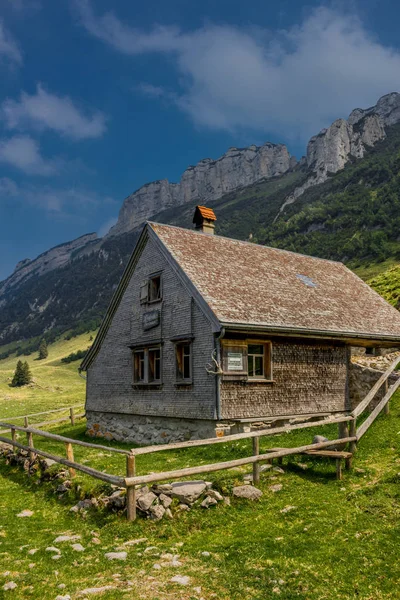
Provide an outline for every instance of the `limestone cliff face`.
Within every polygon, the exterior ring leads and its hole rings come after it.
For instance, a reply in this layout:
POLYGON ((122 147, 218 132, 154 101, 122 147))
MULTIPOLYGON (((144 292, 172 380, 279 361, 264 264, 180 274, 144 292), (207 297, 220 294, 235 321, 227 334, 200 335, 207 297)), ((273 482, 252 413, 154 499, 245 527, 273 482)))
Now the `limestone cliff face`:
POLYGON ((39 276, 52 270, 66 265, 71 259, 74 253, 94 242, 97 238, 97 233, 91 233, 82 236, 74 240, 55 247, 43 253, 33 260, 25 259, 17 264, 15 270, 7 279, 0 283, 0 296, 10 288, 17 285, 32 276, 39 276))
POLYGON ((356 109, 352 111, 348 119, 338 119, 329 127, 310 139, 307 148, 306 162, 309 173, 308 179, 291 194, 286 199, 280 210, 280 214, 287 205, 293 203, 307 189, 326 180, 329 176, 341 170, 351 158, 362 158, 367 150, 386 137, 385 128, 400 121, 400 93, 394 92, 381 97, 376 105, 367 109, 356 109))
POLYGON ((283 174, 295 165, 296 161, 289 153, 286 146, 267 143, 260 147, 253 145, 245 149, 231 148, 218 160, 203 159, 195 166, 190 166, 183 174, 179 183, 171 183, 166 179, 147 184, 126 198, 120 211, 118 222, 109 232, 109 236, 119 235, 131 230, 156 213, 168 208, 179 206, 188 202, 199 203, 206 203, 221 197, 225 194, 251 184, 261 179, 283 174))

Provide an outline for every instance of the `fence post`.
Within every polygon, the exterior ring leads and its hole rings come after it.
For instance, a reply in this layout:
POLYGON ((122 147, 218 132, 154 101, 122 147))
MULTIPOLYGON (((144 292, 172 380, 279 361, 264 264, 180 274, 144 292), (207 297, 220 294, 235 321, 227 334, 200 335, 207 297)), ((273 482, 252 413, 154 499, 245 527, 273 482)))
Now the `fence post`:
POLYGON ((75 424, 75 419, 74 410, 72 406, 70 409, 70 417, 71 425, 74 426, 75 424))
MULTIPOLYGON (((130 522, 136 520, 136 490, 134 485, 127 487, 126 497, 127 511, 127 520, 130 522)), ((127 477, 134 477, 136 473, 135 462, 135 458, 134 454, 129 454, 126 458, 126 471, 127 477)))
MULTIPOLYGON (((350 425, 349 436, 352 437, 356 437, 357 433, 356 424, 356 417, 355 417, 350 421, 350 425)), ((353 456, 357 449, 357 442, 353 440, 350 444, 349 450, 353 456)), ((352 458, 347 460, 347 468, 350 469, 352 465, 352 458)))
MULTIPOLYGON (((11 428, 11 433, 12 441, 15 442, 16 442, 16 430, 15 428, 11 428)), ((17 451, 16 446, 13 446, 13 452, 15 455, 17 451)))
MULTIPOLYGON (((390 413, 390 407, 389 405, 390 401, 388 401, 384 408, 384 413, 385 415, 389 415, 390 413)), ((385 382, 384 387, 384 394, 386 395, 388 391, 389 385, 388 378, 385 382)))
MULTIPOLYGON (((33 439, 33 435, 31 432, 27 432, 27 442, 29 447, 33 449, 34 448, 33 439)), ((30 461, 32 461, 34 460, 36 456, 35 454, 31 449, 29 452, 29 457, 30 461)))
MULTIPOLYGON (((258 484, 260 480, 260 467, 259 462, 254 462, 253 465, 253 482, 254 484, 258 484)), ((253 439, 252 437, 253 452, 253 456, 258 456, 259 454, 259 437, 254 437, 253 439)))
MULTIPOLYGON (((74 455, 73 450, 72 443, 68 442, 66 444, 65 442, 67 460, 74 462, 74 455)), ((73 478, 76 476, 76 471, 71 466, 69 469, 70 477, 73 478)))
POLYGON ((28 417, 24 417, 24 427, 27 428, 28 428, 29 424, 28 417))

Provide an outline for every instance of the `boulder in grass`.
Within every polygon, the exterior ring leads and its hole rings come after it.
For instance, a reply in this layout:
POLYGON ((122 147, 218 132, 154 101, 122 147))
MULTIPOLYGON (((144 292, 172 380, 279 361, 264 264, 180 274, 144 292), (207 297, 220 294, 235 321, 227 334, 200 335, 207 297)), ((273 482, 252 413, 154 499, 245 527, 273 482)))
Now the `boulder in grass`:
POLYGON ((258 500, 262 495, 262 491, 255 487, 250 485, 245 485, 241 486, 233 487, 233 496, 239 498, 243 498, 251 500, 258 500))
POLYGON ((172 484, 171 496, 178 499, 182 503, 190 505, 194 503, 204 492, 207 488, 206 482, 202 481, 189 481, 185 482, 177 482, 172 484))
POLYGON ((161 520, 164 515, 165 511, 165 509, 162 505, 158 504, 159 505, 154 505, 150 506, 149 510, 150 516, 151 519, 157 521, 161 520))

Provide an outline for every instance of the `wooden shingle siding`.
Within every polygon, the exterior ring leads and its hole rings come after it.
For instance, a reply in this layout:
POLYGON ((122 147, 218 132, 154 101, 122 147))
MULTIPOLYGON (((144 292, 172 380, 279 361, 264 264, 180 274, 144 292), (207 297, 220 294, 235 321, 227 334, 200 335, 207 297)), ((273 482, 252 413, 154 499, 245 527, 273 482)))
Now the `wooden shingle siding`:
POLYGON ((288 415, 342 411, 349 409, 347 395, 347 353, 346 346, 312 343, 285 342, 278 339, 272 343, 273 383, 246 383, 221 381, 221 397, 222 419, 288 415))
POLYGON ((215 419, 216 382, 214 377, 206 373, 205 366, 210 360, 214 342, 212 330, 209 322, 190 296, 153 242, 149 239, 143 251, 131 280, 114 316, 98 354, 88 370, 87 397, 86 410, 110 413, 205 419, 215 419), (162 385, 156 388, 143 388, 133 385, 132 351, 129 347, 157 343, 161 343, 162 363, 162 385), (176 386, 175 344, 171 339, 189 335, 193 337, 193 386, 176 386), (156 272, 162 272, 162 302, 144 304, 140 302, 140 289, 143 281, 156 272), (143 330, 143 313, 156 310, 161 310, 159 325, 147 330, 143 330))

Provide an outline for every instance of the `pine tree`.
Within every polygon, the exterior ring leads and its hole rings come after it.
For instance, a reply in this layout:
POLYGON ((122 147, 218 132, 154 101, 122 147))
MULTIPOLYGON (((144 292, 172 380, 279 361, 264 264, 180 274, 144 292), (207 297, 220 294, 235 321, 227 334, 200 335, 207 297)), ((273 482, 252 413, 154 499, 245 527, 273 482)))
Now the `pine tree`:
POLYGON ((14 387, 18 387, 26 385, 32 382, 32 377, 31 372, 27 362, 22 362, 20 359, 17 364, 11 385, 14 387))
POLYGON ((45 339, 42 339, 40 343, 39 349, 38 360, 40 360, 44 359, 48 357, 48 350, 47 343, 45 339))
POLYGON ((22 377, 23 381, 22 385, 26 385, 32 382, 32 375, 27 361, 25 361, 22 366, 22 377))

